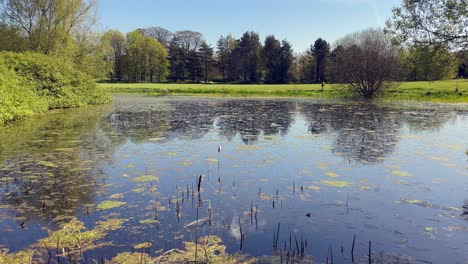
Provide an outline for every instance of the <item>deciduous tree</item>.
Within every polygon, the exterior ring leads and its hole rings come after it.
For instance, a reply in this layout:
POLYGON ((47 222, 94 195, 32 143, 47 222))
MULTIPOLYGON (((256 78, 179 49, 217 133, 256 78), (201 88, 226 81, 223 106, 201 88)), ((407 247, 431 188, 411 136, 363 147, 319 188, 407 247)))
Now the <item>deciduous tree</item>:
POLYGON ((369 29, 363 31, 351 34, 338 41, 337 44, 342 46, 344 49, 340 55, 341 63, 338 70, 343 73, 343 81, 348 83, 349 90, 365 99, 371 99, 380 94, 383 90, 389 86, 390 82, 398 80, 401 69, 398 48, 393 45, 389 37, 380 29, 369 29))

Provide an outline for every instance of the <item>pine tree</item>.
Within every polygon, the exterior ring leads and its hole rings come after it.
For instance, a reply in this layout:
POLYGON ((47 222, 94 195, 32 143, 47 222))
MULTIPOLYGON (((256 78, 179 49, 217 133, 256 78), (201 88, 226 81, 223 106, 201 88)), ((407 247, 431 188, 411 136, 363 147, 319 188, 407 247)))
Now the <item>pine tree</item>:
POLYGON ((210 69, 211 70, 213 62, 213 48, 210 46, 205 42, 203 42, 200 47, 199 52, 198 50, 200 60, 203 68, 203 75, 205 83, 209 82, 208 81, 208 77, 210 69))

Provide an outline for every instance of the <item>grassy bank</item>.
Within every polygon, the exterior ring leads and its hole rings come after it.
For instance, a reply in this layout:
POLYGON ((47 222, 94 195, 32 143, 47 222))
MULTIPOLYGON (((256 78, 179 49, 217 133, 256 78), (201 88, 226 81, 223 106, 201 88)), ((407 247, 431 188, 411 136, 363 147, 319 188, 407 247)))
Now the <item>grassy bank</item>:
MULTIPOLYGON (((327 84, 322 93, 320 84, 300 84, 270 85, 245 85, 223 84, 175 84, 171 83, 167 84, 143 83, 103 83, 98 85, 111 93, 158 95, 204 95, 227 96, 273 96, 296 97, 313 97, 336 98, 349 98, 353 96, 347 92, 344 85, 327 84)), ((459 91, 455 93, 455 88, 457 84, 457 80, 443 80, 445 81, 427 82, 403 82, 387 90, 383 97, 385 100, 411 100, 441 102, 468 102, 468 80, 459 80, 459 91)))

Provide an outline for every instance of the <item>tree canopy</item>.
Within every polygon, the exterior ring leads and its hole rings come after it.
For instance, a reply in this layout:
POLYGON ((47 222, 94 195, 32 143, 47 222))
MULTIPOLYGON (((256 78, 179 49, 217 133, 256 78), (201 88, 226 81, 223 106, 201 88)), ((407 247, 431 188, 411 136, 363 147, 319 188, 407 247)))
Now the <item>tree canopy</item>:
POLYGON ((420 45, 446 46, 454 50, 465 50, 468 46, 468 2, 465 0, 448 0, 444 1, 436 0, 403 0, 401 6, 393 9, 393 17, 387 23, 386 31, 393 34, 396 41, 400 43, 403 42, 420 45))

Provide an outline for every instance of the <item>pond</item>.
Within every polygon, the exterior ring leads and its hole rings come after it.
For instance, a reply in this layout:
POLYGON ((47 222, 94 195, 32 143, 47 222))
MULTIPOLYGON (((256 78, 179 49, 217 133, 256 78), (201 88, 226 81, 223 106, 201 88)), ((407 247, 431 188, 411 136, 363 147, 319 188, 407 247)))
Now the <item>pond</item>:
POLYGON ((438 263, 465 263, 468 259, 468 159, 468 106, 419 103, 364 103, 352 101, 301 99, 247 99, 116 96, 112 105, 55 111, 0 128, 0 252, 13 253, 35 248, 34 258, 58 262, 79 259, 83 261, 110 259, 122 252, 146 253, 150 258, 208 236, 216 236, 229 254, 238 253, 254 257, 281 255, 284 262, 287 254, 323 263, 333 254, 334 263, 350 263, 352 243, 355 236, 354 255, 356 259, 366 259, 370 240, 374 259, 387 254, 411 260, 438 263), (77 236, 68 242, 64 230, 77 236))

